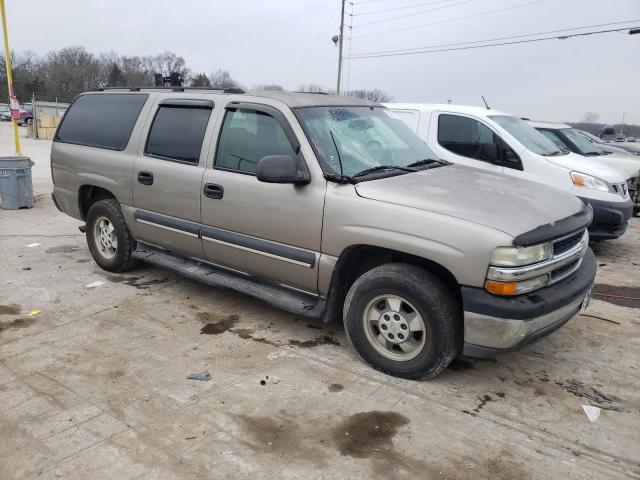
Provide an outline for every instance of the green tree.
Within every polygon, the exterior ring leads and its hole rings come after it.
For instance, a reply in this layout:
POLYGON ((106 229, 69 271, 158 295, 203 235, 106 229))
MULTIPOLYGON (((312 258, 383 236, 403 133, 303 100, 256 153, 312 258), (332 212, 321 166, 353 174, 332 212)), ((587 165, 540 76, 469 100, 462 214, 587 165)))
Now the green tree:
POLYGON ((210 87, 211 83, 208 76, 203 73, 201 73, 194 76, 191 81, 191 86, 196 87, 210 87))
POLYGON ((110 70, 107 83, 108 83, 108 86, 115 87, 120 87, 126 85, 126 80, 124 76, 122 71, 116 62, 113 62, 110 70))

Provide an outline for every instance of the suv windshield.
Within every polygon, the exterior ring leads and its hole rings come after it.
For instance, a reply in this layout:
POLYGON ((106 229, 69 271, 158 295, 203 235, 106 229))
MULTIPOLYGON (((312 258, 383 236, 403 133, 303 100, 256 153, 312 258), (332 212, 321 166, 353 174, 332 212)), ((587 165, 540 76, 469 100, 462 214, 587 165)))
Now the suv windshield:
POLYGON ((568 152, 561 150, 552 142, 530 125, 517 117, 504 115, 493 115, 488 117, 499 125, 529 150, 540 155, 549 156, 565 154, 568 152))
POLYGON ((582 155, 590 156, 603 155, 603 151, 595 146, 595 145, 579 132, 576 129, 570 128, 566 129, 562 129, 561 132, 572 142, 582 155))
POLYGON ((350 177, 387 169, 397 174, 412 171, 422 166, 438 166, 447 162, 437 160, 436 156, 418 136, 401 121, 391 117, 380 107, 346 107, 308 107, 296 109, 296 115, 324 164, 336 174, 342 174, 350 177))

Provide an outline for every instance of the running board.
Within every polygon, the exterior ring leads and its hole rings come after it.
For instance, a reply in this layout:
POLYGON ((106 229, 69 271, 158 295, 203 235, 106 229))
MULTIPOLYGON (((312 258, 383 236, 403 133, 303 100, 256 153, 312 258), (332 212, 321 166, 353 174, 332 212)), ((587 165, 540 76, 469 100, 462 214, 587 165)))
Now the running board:
POLYGON ((324 313, 326 302, 318 297, 289 289, 276 284, 264 281, 251 276, 247 276, 177 255, 159 248, 138 242, 138 246, 133 253, 133 257, 147 263, 179 273, 189 278, 221 288, 234 290, 254 297, 276 307, 305 317, 320 318, 324 313))

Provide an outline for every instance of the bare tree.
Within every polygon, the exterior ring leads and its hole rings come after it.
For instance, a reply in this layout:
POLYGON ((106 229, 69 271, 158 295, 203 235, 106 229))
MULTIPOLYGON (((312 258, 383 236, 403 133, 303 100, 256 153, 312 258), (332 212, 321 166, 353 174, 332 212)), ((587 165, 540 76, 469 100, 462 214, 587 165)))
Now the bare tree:
POLYGON ((186 65, 185 59, 183 57, 171 52, 166 51, 166 52, 156 55, 145 57, 148 64, 148 69, 155 73, 161 73, 166 76, 172 73, 179 73, 184 80, 188 80, 190 72, 186 65))
POLYGON ((373 102, 383 103, 392 101, 393 97, 387 93, 379 89, 368 90, 366 89, 360 89, 349 91, 346 95, 358 98, 367 99, 373 102))
POLYGON ((230 75, 229 71, 220 69, 210 74, 210 80, 212 88, 219 88, 223 89, 228 88, 239 88, 240 84, 235 80, 230 75))
POLYGON ((302 84, 298 87, 298 91, 302 92, 315 93, 328 93, 327 89, 326 89, 320 85, 316 84, 302 84))
POLYGON ((600 117, 597 113, 589 111, 584 114, 581 122, 584 123, 597 123, 600 117))
POLYGON ((277 91, 284 91, 285 89, 281 86, 277 84, 260 84, 255 87, 256 90, 277 91))
POLYGON ((130 86, 150 86, 154 84, 153 73, 154 73, 149 67, 149 62, 144 57, 136 56, 126 57, 128 56, 123 56, 120 60, 120 65, 125 81, 125 85, 130 86))

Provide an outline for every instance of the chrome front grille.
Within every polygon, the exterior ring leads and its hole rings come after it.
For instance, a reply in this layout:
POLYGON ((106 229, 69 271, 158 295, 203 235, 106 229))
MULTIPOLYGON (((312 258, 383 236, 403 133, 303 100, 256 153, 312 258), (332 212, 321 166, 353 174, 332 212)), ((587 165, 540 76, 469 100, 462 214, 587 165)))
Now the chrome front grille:
POLYGON ((583 230, 578 232, 559 239, 552 242, 553 248, 553 255, 558 255, 567 251, 576 246, 581 240, 584 234, 583 230))
POLYGON ((628 187, 627 183, 620 183, 616 184, 612 184, 612 186, 616 193, 623 197, 623 198, 627 196, 628 192, 628 187))
POLYGON ((588 231, 584 230, 559 238, 552 242, 554 250, 550 259, 530 265, 518 267, 502 267, 490 266, 486 277, 491 280, 506 282, 516 282, 547 275, 547 286, 554 284, 573 274, 580 266, 583 258, 587 251, 589 238, 588 231))

